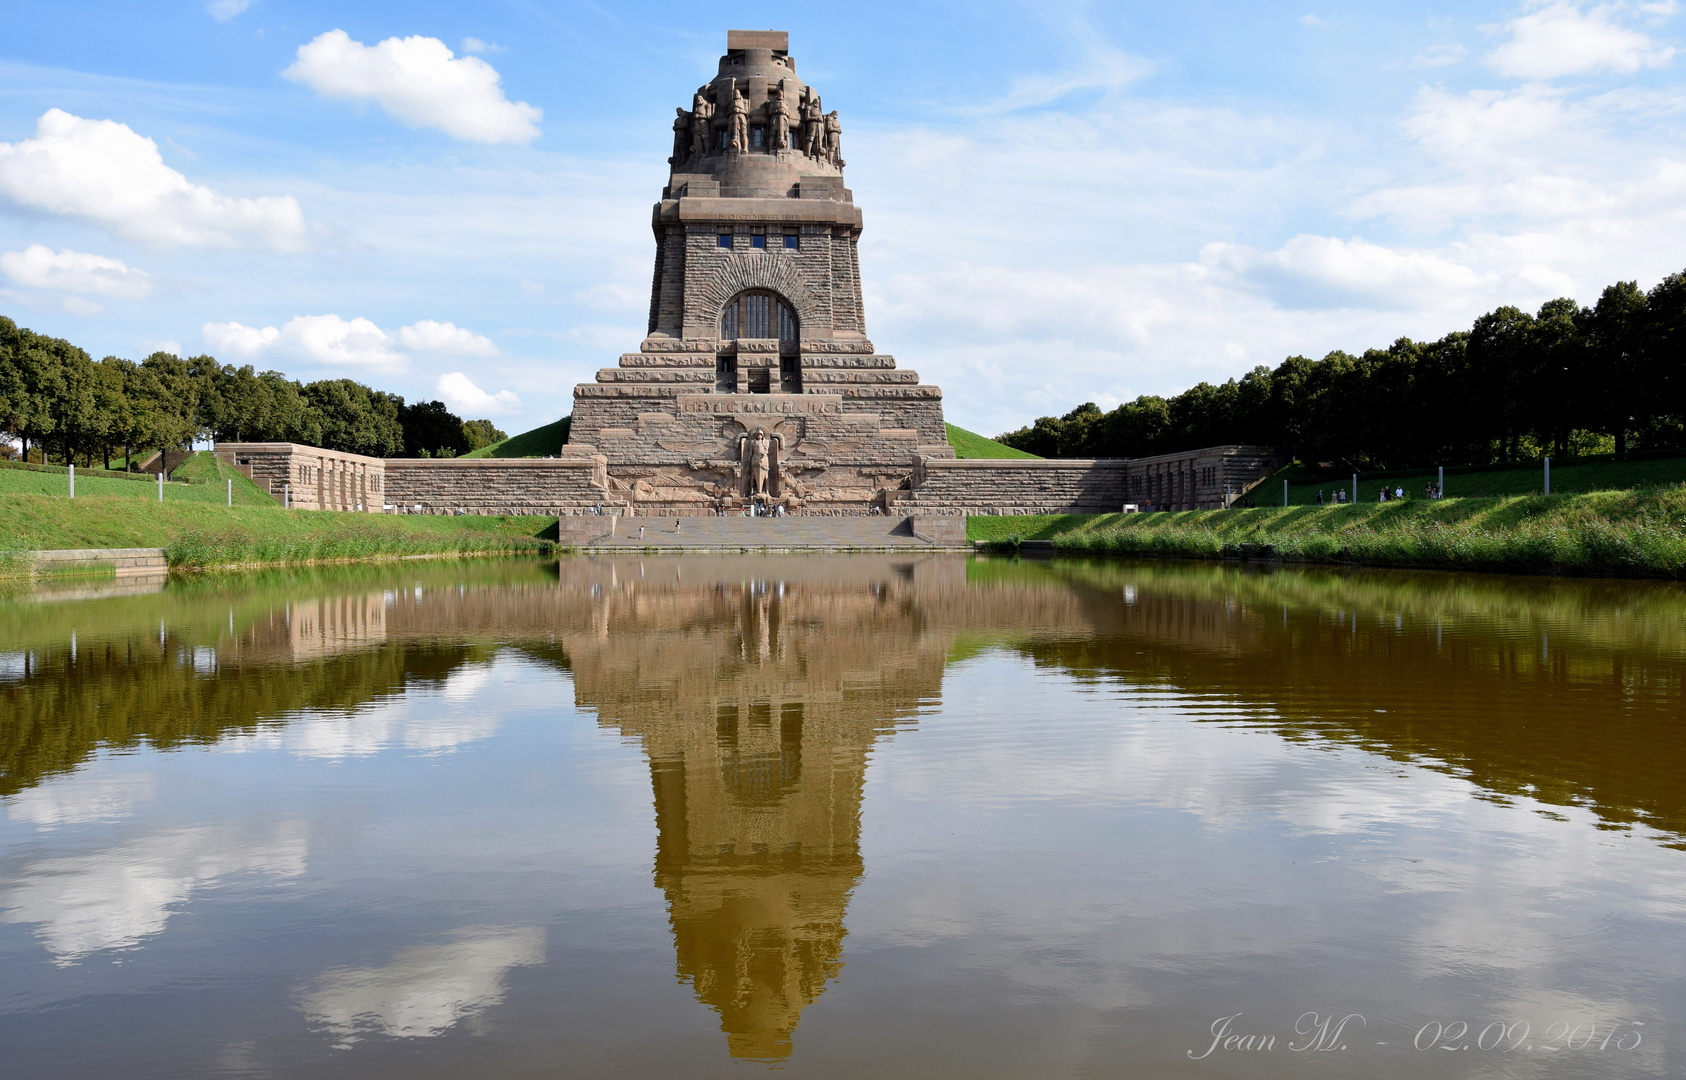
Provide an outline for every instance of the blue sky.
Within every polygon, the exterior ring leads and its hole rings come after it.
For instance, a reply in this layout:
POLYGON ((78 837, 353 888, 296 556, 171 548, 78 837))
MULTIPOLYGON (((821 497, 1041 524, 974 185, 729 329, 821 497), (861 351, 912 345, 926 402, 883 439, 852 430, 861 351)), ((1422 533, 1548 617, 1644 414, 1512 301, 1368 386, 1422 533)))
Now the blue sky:
MULTIPOLYGON (((991 434, 1088 399, 1104 404, 1241 373, 1256 364, 1446 333, 1502 302, 1531 307, 1560 294, 1588 302, 1617 278, 1651 283, 1686 266, 1686 101, 1675 3, 1383 4, 902 4, 791 7, 779 15, 802 73, 842 115, 849 182, 867 217, 862 249, 869 332, 880 349, 944 387, 950 420, 991 434)), ((761 28, 768 12, 662 5, 215 2, 19 5, 0 44, 0 312, 101 354, 138 357, 158 346, 280 369, 300 379, 349 376, 524 431, 569 411, 572 385, 636 347, 644 329, 653 246, 648 212, 665 179, 672 110, 713 73, 727 27, 761 28)))

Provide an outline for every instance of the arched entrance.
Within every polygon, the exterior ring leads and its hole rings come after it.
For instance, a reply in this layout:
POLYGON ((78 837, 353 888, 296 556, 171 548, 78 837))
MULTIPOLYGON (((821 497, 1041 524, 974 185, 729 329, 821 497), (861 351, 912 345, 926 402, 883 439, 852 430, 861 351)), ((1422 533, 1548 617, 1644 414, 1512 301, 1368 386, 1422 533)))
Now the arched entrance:
POLYGON ((771 290, 754 289, 744 291, 731 299, 722 310, 719 322, 720 351, 717 360, 716 387, 718 392, 778 393, 802 393, 799 351, 799 324, 793 305, 771 290), (739 343, 753 340, 759 347, 747 348, 739 343), (776 348, 766 348, 769 342, 776 342, 776 348))

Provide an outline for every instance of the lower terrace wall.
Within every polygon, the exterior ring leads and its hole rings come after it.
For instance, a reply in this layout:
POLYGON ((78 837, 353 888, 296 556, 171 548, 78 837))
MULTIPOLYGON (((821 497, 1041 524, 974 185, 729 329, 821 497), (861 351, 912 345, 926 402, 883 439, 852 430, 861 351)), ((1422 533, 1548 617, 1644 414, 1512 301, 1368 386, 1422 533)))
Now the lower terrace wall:
POLYGON ((1143 509, 1182 510, 1224 508, 1239 499, 1288 460, 1284 452, 1274 447, 1234 444, 1153 457, 1129 459, 922 459, 914 473, 910 491, 895 503, 899 509, 930 515, 1013 515, 1063 513, 1117 513, 1129 502, 1143 509))
POLYGON ((526 458, 388 459, 384 462, 388 502, 403 511, 436 514, 466 513, 492 515, 578 515, 604 503, 603 458, 526 458))
POLYGON ((384 496, 384 460, 298 444, 295 443, 216 443, 215 454, 226 463, 237 468, 278 501, 298 509, 381 512, 384 496))

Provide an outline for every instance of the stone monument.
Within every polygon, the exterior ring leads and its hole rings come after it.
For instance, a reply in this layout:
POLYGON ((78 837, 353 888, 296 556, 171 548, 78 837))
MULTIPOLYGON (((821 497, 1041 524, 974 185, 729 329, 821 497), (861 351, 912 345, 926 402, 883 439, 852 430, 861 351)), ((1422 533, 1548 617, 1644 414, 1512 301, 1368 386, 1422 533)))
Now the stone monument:
POLYGON ((730 31, 716 78, 692 95, 690 110, 675 110, 670 178, 651 216, 656 248, 648 333, 639 350, 576 388, 571 434, 564 458, 601 458, 606 500, 661 514, 709 513, 753 506, 803 514, 861 514, 886 511, 908 491, 921 459, 951 459, 939 391, 876 350, 866 334, 857 249, 863 218, 844 182, 839 113, 823 111, 819 93, 799 79, 784 31, 730 31))

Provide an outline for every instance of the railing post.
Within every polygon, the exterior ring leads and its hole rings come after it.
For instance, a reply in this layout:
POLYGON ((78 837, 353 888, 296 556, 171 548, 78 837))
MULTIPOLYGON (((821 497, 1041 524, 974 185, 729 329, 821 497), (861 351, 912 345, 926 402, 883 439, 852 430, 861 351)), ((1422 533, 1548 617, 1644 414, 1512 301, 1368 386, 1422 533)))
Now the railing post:
POLYGON ((164 472, 161 458, 160 470, 158 474, 157 497, 161 504, 164 500, 164 472))
POLYGON ((232 479, 230 478, 226 480, 227 496, 226 506, 232 507, 232 479))
POLYGON ((1283 482, 1283 505, 1285 509, 1289 504, 1289 481, 1285 478, 1283 482))
POLYGON ((1551 493, 1551 460, 1549 456, 1544 457, 1544 488, 1543 493, 1549 496, 1551 493))
POLYGON ((1352 475, 1352 502, 1355 506, 1359 500, 1359 490, 1358 473, 1352 475))
POLYGON ((1436 499, 1444 499, 1444 466, 1438 466, 1437 492, 1436 499))
POLYGON ((75 498, 75 464, 72 462, 68 464, 68 496, 71 500, 75 498))

